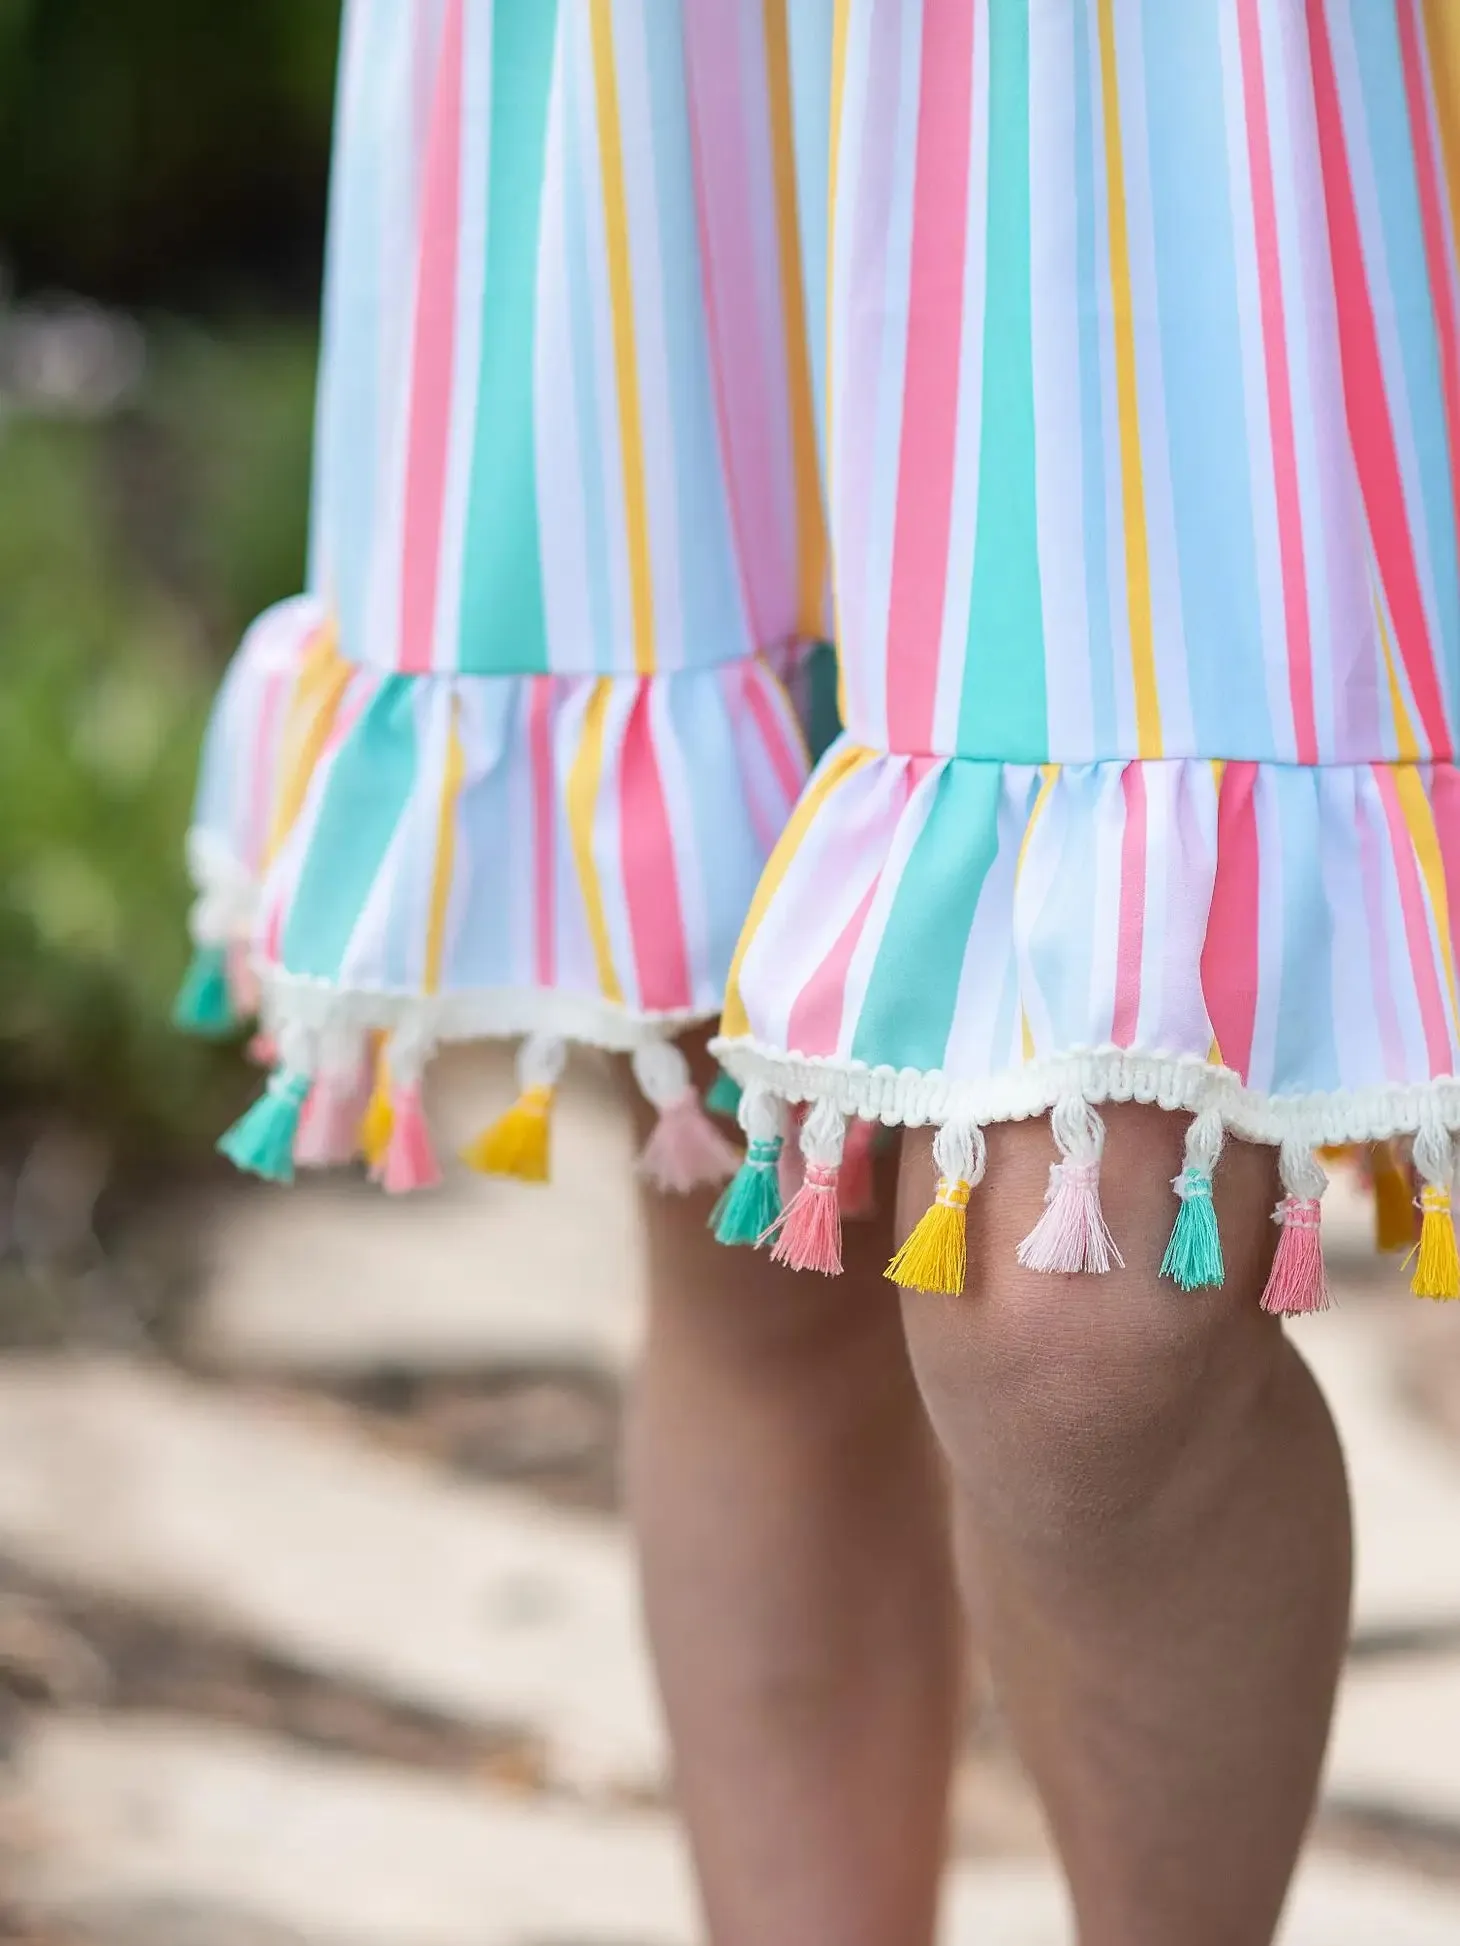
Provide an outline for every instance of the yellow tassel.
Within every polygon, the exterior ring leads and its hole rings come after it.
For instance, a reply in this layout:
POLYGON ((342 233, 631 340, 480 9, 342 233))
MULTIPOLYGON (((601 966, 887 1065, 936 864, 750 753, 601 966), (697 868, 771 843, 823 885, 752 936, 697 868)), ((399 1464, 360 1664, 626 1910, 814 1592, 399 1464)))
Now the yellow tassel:
POLYGON ((509 1110, 462 1153, 461 1160, 478 1172, 537 1182, 549 1181, 549 1150, 550 1112, 555 1091, 547 1085, 528 1086, 509 1110))
POLYGON ((374 1087, 361 1122, 359 1134, 360 1151, 370 1169, 377 1169, 383 1164, 393 1131, 394 1115, 391 1101, 389 1073, 383 1053, 376 1062, 374 1087))
POLYGON ((1421 1191, 1422 1227, 1416 1254, 1418 1259, 1411 1287, 1415 1295, 1436 1300, 1454 1300, 1460 1297, 1460 1256, 1451 1209, 1451 1198, 1448 1191, 1427 1183, 1421 1191))
POLYGON ((1411 1249, 1415 1243, 1416 1218, 1412 1184, 1407 1171, 1399 1165, 1390 1143, 1374 1144, 1371 1162, 1371 1176, 1374 1205, 1375 1247, 1381 1253, 1395 1253, 1411 1249))
POLYGON ((1330 1169, 1348 1164, 1353 1159, 1354 1151, 1352 1145, 1324 1145, 1317 1150, 1318 1158, 1325 1168, 1330 1169))
POLYGON ((900 1287, 955 1296, 962 1293, 966 1279, 966 1212, 971 1192, 970 1183, 940 1178, 935 1201, 891 1261, 884 1275, 900 1287))

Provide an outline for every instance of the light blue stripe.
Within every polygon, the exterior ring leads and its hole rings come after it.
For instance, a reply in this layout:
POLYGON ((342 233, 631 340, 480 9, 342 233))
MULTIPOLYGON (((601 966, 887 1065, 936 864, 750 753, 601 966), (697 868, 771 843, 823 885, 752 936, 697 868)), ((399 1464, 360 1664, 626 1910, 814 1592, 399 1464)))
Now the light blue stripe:
POLYGON ((856 1026, 851 1053, 856 1061, 931 1071, 943 1069, 961 978, 963 961, 983 885, 996 854, 1002 770, 999 764, 952 760, 937 779, 934 802, 897 885, 856 1026))
POLYGON ((281 958, 288 973, 337 980, 351 939, 414 786, 417 768, 417 739, 413 702, 417 679, 392 674, 385 677, 336 756, 329 773, 283 933, 281 958))
POLYGON ((444 984, 452 990, 471 991, 531 983, 531 945, 523 962, 523 944, 510 919, 523 905, 514 894, 514 882, 524 867, 503 836, 518 830, 527 839, 521 806, 531 804, 531 752, 528 722, 529 683, 508 680, 483 684, 473 707, 474 720, 462 726, 473 776, 459 796, 458 830, 472 840, 458 846, 455 868, 457 887, 453 900, 454 923, 444 984))
POLYGON ((1107 465, 1100 344, 1104 323, 1098 295, 1101 286, 1097 256, 1095 130, 1091 93, 1092 77, 1088 35, 1078 19, 1073 36, 1075 55, 1075 182, 1077 273, 1080 308, 1079 331, 1086 606, 1088 614, 1092 724, 1095 751, 1112 756, 1119 750, 1110 602, 1106 487, 1107 465))
MULTIPOLYGON (((745 811, 742 793, 742 764, 718 679, 693 670, 666 676, 668 712, 683 759, 682 780, 688 791, 694 850, 704 888, 707 963, 719 979, 728 974, 742 922, 757 885, 765 858, 745 811), (712 683, 714 692, 707 695, 705 684, 712 683)), ((684 844, 684 833, 676 833, 677 843, 684 844)))
POLYGON ((804 292, 820 465, 823 479, 825 474, 826 361, 830 123, 835 0, 787 0, 786 12, 791 61, 792 106, 804 292))
POLYGON ((348 16, 337 89, 337 128, 331 184, 312 499, 309 580, 311 590, 332 603, 339 618, 342 651, 354 660, 364 658, 368 636, 369 576, 374 555, 376 498, 386 473, 381 388, 381 269, 379 258, 385 195, 408 174, 407 121, 400 98, 409 72, 409 13, 389 7, 356 5, 348 16))
POLYGON ((1457 511, 1453 503, 1442 373, 1417 182, 1413 132, 1409 118, 1395 7, 1372 4, 1349 8, 1362 86, 1362 95, 1383 237, 1383 264, 1369 264, 1376 302, 1393 313, 1407 390, 1407 427, 1413 438, 1441 640, 1435 644, 1436 660, 1452 712, 1455 706, 1460 650, 1460 598, 1455 541, 1457 511))
POLYGON ((1177 6, 1146 0, 1142 11, 1157 292, 1174 506, 1195 750, 1258 759, 1276 757, 1267 698, 1241 349, 1242 344, 1217 10, 1207 4, 1177 6))
POLYGON ((1095 1044, 1109 1036, 1109 1021, 1092 1021, 1092 969, 1086 945, 1105 929, 1097 920, 1095 900, 1098 885, 1096 835, 1107 824, 1109 805, 1122 803, 1117 773, 1099 766, 1064 766, 1042 812, 1036 840, 1042 850, 1053 850, 1056 865, 1039 910, 1032 915, 1026 945, 1029 968, 1046 1011, 1050 1045, 1039 1048, 1042 1054, 1095 1044))
POLYGON ((1320 773, 1298 767, 1274 766, 1265 776, 1276 818, 1282 880, 1282 930, 1278 1004, 1273 1039, 1272 1090, 1279 1093, 1333 1090, 1343 1085, 1333 1031, 1334 927, 1322 870, 1322 838, 1318 791, 1320 773))
POLYGON ((663 319, 675 453, 680 590, 686 664, 693 666, 737 658, 752 649, 736 561, 706 331, 705 296, 694 187, 694 160, 689 123, 682 32, 677 24, 649 22, 646 35, 664 314, 663 319))
POLYGON ((563 644, 567 655, 581 654, 584 665, 602 674, 623 666, 615 653, 613 593, 609 562, 599 388, 595 345, 589 220, 585 203, 585 183, 599 180, 596 153, 589 169, 582 152, 585 132, 595 130, 595 108, 583 65, 568 46, 560 52, 559 83, 565 94, 563 113, 566 288, 561 299, 567 306, 580 467, 589 621, 593 636, 592 645, 563 644))

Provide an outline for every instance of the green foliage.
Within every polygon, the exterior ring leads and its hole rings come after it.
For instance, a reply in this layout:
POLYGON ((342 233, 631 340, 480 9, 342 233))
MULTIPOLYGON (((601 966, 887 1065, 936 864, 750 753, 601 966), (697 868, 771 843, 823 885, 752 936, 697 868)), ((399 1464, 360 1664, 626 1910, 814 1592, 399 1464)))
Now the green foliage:
POLYGON ((216 344, 192 335, 164 343, 138 408, 109 425, 24 420, 0 421, 0 1089, 6 1096, 59 1101, 120 1137, 159 1150, 216 1133, 247 1082, 236 1060, 183 1040, 169 1027, 169 1006, 187 957, 182 849, 202 725, 221 662, 253 610, 300 585, 312 343, 299 330, 216 344))
POLYGON ((330 0, 0 0, 0 238, 24 285, 50 284, 134 303, 182 301, 313 289, 317 277, 339 5, 330 0))

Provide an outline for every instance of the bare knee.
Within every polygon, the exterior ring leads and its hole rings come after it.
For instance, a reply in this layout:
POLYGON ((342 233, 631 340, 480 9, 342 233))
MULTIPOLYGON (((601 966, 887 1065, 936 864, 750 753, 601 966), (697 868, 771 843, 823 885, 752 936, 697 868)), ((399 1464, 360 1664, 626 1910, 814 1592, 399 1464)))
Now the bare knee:
MULTIPOLYGON (((909 1346, 929 1413, 955 1472, 994 1504, 1005 1502, 1024 1522, 1034 1513, 1052 1534, 1111 1520, 1167 1490, 1220 1426, 1237 1433, 1263 1397, 1281 1351, 1281 1337, 1258 1303, 1271 1252, 1272 1164, 1268 1153, 1234 1144, 1220 1166, 1216 1198, 1229 1271, 1221 1291, 1184 1293, 1157 1276, 1174 1209, 1169 1183, 1180 1161, 1183 1125, 1158 1111, 1133 1107, 1109 1110, 1102 1201, 1127 1265, 1102 1276, 1054 1276, 1020 1270, 1014 1252, 1039 1208, 1052 1150, 1046 1123, 1018 1124, 990 1131, 988 1176, 970 1208, 968 1288, 960 1299, 911 1297, 905 1309, 909 1346)), ((925 1197, 926 1162, 914 1151, 905 1164, 905 1222, 925 1197)))

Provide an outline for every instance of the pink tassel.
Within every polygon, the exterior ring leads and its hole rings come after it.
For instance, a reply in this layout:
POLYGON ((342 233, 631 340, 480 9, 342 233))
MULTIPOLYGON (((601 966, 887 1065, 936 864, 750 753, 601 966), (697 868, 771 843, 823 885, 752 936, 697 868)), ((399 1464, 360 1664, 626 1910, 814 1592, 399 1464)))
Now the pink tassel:
POLYGON ((742 1158, 738 1151, 715 1127, 706 1114, 693 1087, 660 1109, 656 1126, 639 1159, 638 1170, 657 1190, 682 1195, 703 1187, 721 1187, 737 1174, 742 1158))
POLYGON ((431 1142, 419 1087, 399 1087, 392 1094, 393 1119, 389 1143, 376 1177, 389 1194, 401 1194, 440 1185, 441 1174, 431 1142))
POLYGON ((273 1035, 266 1031, 260 1031, 251 1038, 246 1049, 246 1056, 250 1062, 260 1067, 271 1071, 279 1065, 280 1058, 277 1041, 273 1035))
POLYGON ((370 1093, 368 1083, 352 1077, 322 1075, 312 1088, 303 1111, 293 1153, 297 1165, 308 1168, 328 1168, 346 1166, 360 1154, 359 1133, 370 1093))
POLYGON ((854 1118, 848 1125, 841 1169, 839 1197, 843 1220, 867 1220, 876 1213, 876 1202, 873 1159, 877 1128, 875 1124, 854 1118))
POLYGON ((838 1189, 839 1168, 808 1161, 802 1186, 762 1241, 774 1238, 773 1260, 797 1270, 814 1270, 829 1276, 842 1274, 841 1223, 838 1189))
POLYGON ((1289 1194, 1278 1206, 1273 1217, 1281 1226, 1281 1234, 1261 1304, 1263 1311, 1280 1316, 1308 1315, 1328 1311, 1331 1302, 1327 1285, 1321 1241, 1321 1204, 1318 1199, 1289 1194))
POLYGON ((1043 1216, 1017 1249, 1018 1262, 1026 1268, 1040 1272, 1103 1274, 1125 1264, 1105 1221, 1100 1198, 1100 1167, 1105 1131, 1097 1114, 1082 1098, 1070 1097, 1057 1103, 1051 1118, 1052 1132, 1063 1159, 1051 1167, 1043 1216))

